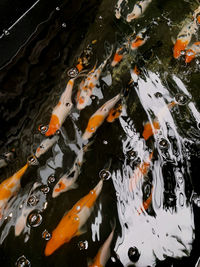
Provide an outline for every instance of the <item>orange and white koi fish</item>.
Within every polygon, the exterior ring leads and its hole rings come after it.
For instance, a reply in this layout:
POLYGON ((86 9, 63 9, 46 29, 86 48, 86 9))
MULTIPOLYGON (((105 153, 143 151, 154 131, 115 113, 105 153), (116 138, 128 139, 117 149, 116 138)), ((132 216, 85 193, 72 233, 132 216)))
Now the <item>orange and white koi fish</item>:
POLYGON ((151 152, 147 160, 145 161, 144 161, 138 165, 134 171, 132 176, 129 181, 129 188, 130 192, 132 192, 136 186, 139 180, 143 178, 148 173, 151 162, 153 156, 153 152, 151 152))
POLYGON ((122 112, 122 104, 120 103, 115 107, 113 107, 110 111, 106 120, 111 123, 113 122, 118 118, 119 118, 122 112))
POLYGON ((130 46, 131 50, 135 50, 139 47, 140 47, 145 44, 145 43, 149 37, 147 34, 147 28, 142 29, 140 32, 139 32, 134 40, 130 42, 130 46))
POLYGON ((103 185, 103 180, 100 180, 93 190, 92 190, 85 196, 78 201, 72 208, 61 220, 57 226, 53 231, 52 233, 52 237, 47 243, 45 250, 45 256, 48 256, 55 252, 56 250, 64 244, 70 242, 70 241, 73 237, 78 236, 82 234, 81 229, 84 226, 92 212, 96 200, 101 192, 103 185))
MULTIPOLYGON (((44 132, 45 136, 50 136, 55 134, 60 128, 64 122, 66 118, 71 110, 72 106, 73 106, 71 98, 73 86, 74 84, 74 79, 70 79, 68 82, 65 90, 61 96, 59 101, 57 105, 53 109, 51 117, 50 122, 46 130, 46 132, 44 132)), ((43 126, 39 126, 39 130, 41 131, 41 127, 43 126)))
MULTIPOLYGON (((157 118, 155 118, 151 124, 151 122, 147 122, 144 126, 144 129, 142 135, 145 140, 148 140, 155 132, 156 134, 156 131, 160 129, 160 125, 157 118)), ((176 103, 177 102, 174 101, 170 102, 167 106, 168 109, 170 109, 176 105, 176 103)), ((166 109, 166 105, 165 107, 161 109, 159 116, 164 116, 166 109)))
POLYGON ((77 95, 77 109, 81 110, 85 108, 89 101, 93 91, 97 84, 99 80, 99 78, 110 56, 106 59, 105 59, 103 63, 96 69, 96 64, 92 71, 90 71, 87 77, 84 82, 81 82, 77 95))
POLYGON ((114 228, 104 243, 99 250, 95 258, 93 263, 91 263, 93 264, 88 266, 90 267, 105 267, 105 266, 107 262, 110 257, 110 247, 113 237, 115 228, 114 228))
POLYGON ((127 22, 131 22, 131 21, 140 17, 145 11, 149 5, 152 1, 153 0, 139 0, 141 1, 137 1, 133 8, 132 12, 127 15, 126 20, 127 22))
POLYGON ((131 69, 130 71, 132 81, 131 79, 130 84, 132 82, 137 83, 138 81, 140 72, 136 65, 135 65, 134 69, 131 69))
POLYGON ((115 105, 119 100, 121 98, 121 94, 118 94, 110 100, 108 101, 97 110, 90 118, 88 122, 88 124, 84 133, 82 137, 85 140, 87 140, 92 137, 92 136, 96 131, 100 125, 104 122, 105 118, 108 116, 109 112, 115 105))
POLYGON ((84 155, 91 143, 91 142, 86 145, 79 151, 74 163, 70 171, 62 176, 59 180, 55 186, 53 190, 52 197, 55 198, 61 194, 62 193, 69 191, 69 190, 77 188, 76 180, 77 180, 80 173, 81 167, 83 163, 83 159, 84 155))
POLYGON ((9 178, 8 178, 1 183, 0 186, 0 218, 2 218, 3 213, 3 209, 4 209, 9 199, 19 191, 20 187, 20 182, 21 178, 27 169, 28 167, 28 162, 26 165, 22 167, 22 168, 9 178))
POLYGON ((138 209, 138 213, 139 215, 145 211, 143 210, 147 210, 152 202, 152 198, 153 186, 151 192, 151 193, 149 197, 148 197, 146 201, 143 202, 143 207, 142 207, 138 209))
POLYGON ((111 61, 111 66, 114 67, 120 62, 121 62, 122 58, 123 60, 124 54, 124 50, 122 46, 121 48, 119 48, 117 49, 112 62, 111 61))
POLYGON ((183 27, 179 33, 177 37, 177 39, 173 49, 173 54, 175 59, 179 58, 181 54, 182 50, 183 52, 189 44, 191 40, 193 33, 194 35, 198 28, 198 20, 199 16, 198 15, 200 11, 200 7, 199 7, 194 11, 192 19, 187 20, 183 27))
POLYGON ((49 137, 43 140, 40 144, 36 150, 35 155, 38 158, 46 152, 58 141, 59 137, 58 135, 54 135, 54 136, 49 137))
POLYGON ((194 43, 186 50, 185 63, 189 63, 196 57, 200 54, 200 42, 196 42, 194 43))

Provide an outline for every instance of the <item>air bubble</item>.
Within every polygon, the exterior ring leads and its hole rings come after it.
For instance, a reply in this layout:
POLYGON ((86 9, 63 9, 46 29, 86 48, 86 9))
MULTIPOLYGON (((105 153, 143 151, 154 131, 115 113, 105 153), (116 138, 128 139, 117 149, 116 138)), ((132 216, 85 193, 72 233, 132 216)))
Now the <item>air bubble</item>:
POLYGON ((67 71, 67 75, 71 78, 75 78, 79 73, 78 69, 75 67, 72 68, 67 71))
POLYGON ((56 7, 56 11, 60 11, 60 7, 56 7))
POLYGON ((84 241, 80 241, 78 244, 79 249, 82 250, 86 250, 88 247, 88 241, 86 240, 84 241))
POLYGON ((46 240, 47 241, 51 239, 51 234, 45 229, 42 234, 42 238, 46 240))
POLYGON ((43 185, 40 189, 42 193, 43 192, 45 194, 49 193, 50 189, 47 185, 43 185))
POLYGON ((138 155, 138 153, 136 151, 132 150, 131 150, 127 152, 128 155, 131 160, 135 160, 138 155))
POLYGON ((7 30, 3 30, 4 34, 7 36, 11 33, 7 30))
POLYGON ((107 140, 103 140, 103 144, 106 145, 108 144, 108 141, 107 140))
POLYGON ((37 159, 34 155, 32 155, 28 157, 27 160, 29 165, 35 166, 39 164, 38 160, 37 159))
POLYGON ((161 98, 162 97, 162 93, 158 92, 156 93, 155 94, 156 99, 157 98, 161 98))
POLYGON ((27 221, 28 226, 33 227, 38 227, 42 222, 42 217, 38 210, 36 210, 32 211, 28 216, 27 221))
POLYGON ((179 105, 184 105, 188 103, 189 99, 187 95, 179 93, 180 94, 176 94, 175 97, 175 99, 179 105))
POLYGON ((135 247, 130 247, 128 251, 128 255, 129 259, 133 262, 137 262, 140 256, 140 254, 137 248, 135 247))
POLYGON ((48 184, 51 184, 55 182, 55 180, 56 180, 54 175, 53 174, 49 176, 47 182, 48 180, 48 184))
POLYGON ((100 171, 99 174, 100 179, 107 180, 111 177, 111 173, 107 170, 104 169, 100 171))
POLYGON ((159 141, 159 145, 160 149, 168 149, 169 145, 168 141, 166 139, 162 139, 159 141))
POLYGON ((66 28, 66 23, 62 23, 62 27, 65 28, 66 28))
POLYGON ((48 130, 48 125, 42 125, 44 124, 40 125, 39 124, 38 130, 39 130, 41 134, 45 134, 48 130))
POLYGON ((180 206, 183 206, 184 204, 184 197, 183 193, 180 193, 179 196, 179 202, 180 206))
POLYGON ((36 206, 39 200, 35 195, 33 195, 29 197, 27 203, 28 205, 32 206, 36 206))
POLYGON ((29 266, 30 267, 31 265, 29 260, 27 259, 26 258, 23 254, 22 256, 18 258, 15 264, 15 266, 20 267, 28 267, 29 266))

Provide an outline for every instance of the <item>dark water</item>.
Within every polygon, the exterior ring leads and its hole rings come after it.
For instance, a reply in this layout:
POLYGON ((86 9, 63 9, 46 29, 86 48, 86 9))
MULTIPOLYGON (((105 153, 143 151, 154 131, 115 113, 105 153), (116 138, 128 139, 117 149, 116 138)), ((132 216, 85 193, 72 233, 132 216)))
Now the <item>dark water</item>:
MULTIPOLYGON (((11 61, 6 62, 2 55, 0 102, 1 127, 0 132, 0 154, 15 149, 15 158, 5 167, 0 169, 1 181, 9 177, 26 164, 28 156, 34 153, 44 138, 37 129, 39 125, 49 123, 52 110, 57 104, 69 78, 67 73, 70 68, 76 66, 78 57, 82 56, 90 44, 92 49, 85 74, 97 63, 97 67, 112 53, 101 75, 90 104, 80 112, 76 107, 76 96, 79 84, 84 77, 80 76, 76 79, 72 94, 73 108, 60 129, 61 133, 54 145, 38 159, 39 165, 29 166, 22 178, 20 191, 9 200, 0 223, 0 252, 1 266, 14 266, 19 258, 24 255, 27 260, 24 266, 86 266, 94 258, 116 224, 114 235, 111 245, 111 257, 105 266, 195 266, 199 257, 199 205, 200 186, 198 181, 200 157, 200 126, 199 63, 198 58, 185 65, 184 56, 177 60, 173 58, 173 42, 182 27, 182 22, 189 18, 198 5, 195 1, 169 1, 153 0, 143 15, 136 20, 128 23, 125 18, 135 2, 124 1, 122 5, 122 17, 116 20, 115 13, 116 1, 65 1, 54 7, 48 7, 51 12, 46 12, 44 22, 38 26, 25 45, 21 47, 11 61), (100 179, 99 173, 103 169, 109 170, 112 177, 104 182, 102 191, 94 205, 94 209, 86 223, 86 232, 60 247, 53 255, 45 257, 44 250, 48 239, 65 213, 69 211, 73 205, 97 185, 100 179), (122 103, 123 109, 121 117, 112 123, 104 122, 91 139, 93 141, 85 155, 77 181, 78 187, 62 194, 56 198, 52 198, 53 189, 61 176, 71 169, 78 154, 84 143, 81 137, 92 114, 107 101, 128 87, 128 92, 123 98, 122 103), (149 26, 148 39, 145 44, 134 51, 126 48, 124 60, 113 68, 111 64, 116 49, 125 45, 129 36, 149 26), (131 191, 131 178, 142 162, 147 162, 151 151, 154 157, 149 162, 148 172, 139 181, 131 191), (142 135, 145 123, 157 118, 161 127, 158 132, 145 141, 142 135), (130 85, 131 76, 129 71, 136 65, 141 70, 137 85, 130 85), (25 214, 25 224, 20 234, 16 236, 16 226, 21 214, 25 214), (128 251, 132 247, 136 247, 139 252, 139 259, 131 261, 128 251), (139 215, 137 211, 152 193, 151 205, 139 215), (166 105, 173 101, 177 103, 169 110, 166 105), (185 101, 181 102, 181 96, 185 96, 185 101), (52 175, 56 180, 48 178, 52 175)), ((9 35, 2 38, 3 42, 15 33, 15 27, 9 35)), ((199 29, 191 40, 198 41, 199 29)))

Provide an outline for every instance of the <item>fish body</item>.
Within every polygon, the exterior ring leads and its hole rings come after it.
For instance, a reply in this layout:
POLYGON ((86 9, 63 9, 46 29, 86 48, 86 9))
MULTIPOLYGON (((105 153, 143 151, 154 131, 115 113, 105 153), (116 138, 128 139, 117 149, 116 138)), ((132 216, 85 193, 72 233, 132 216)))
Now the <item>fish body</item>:
POLYGON ((123 60, 124 54, 124 50, 122 46, 121 48, 119 48, 117 49, 112 62, 111 61, 111 66, 114 67, 120 62, 121 62, 122 58, 123 60))
POLYGON ((22 168, 9 178, 8 178, 1 183, 0 186, 0 216, 2 217, 4 207, 5 207, 9 199, 15 194, 19 191, 20 187, 20 182, 21 178, 27 169, 28 167, 28 162, 26 165, 22 167, 22 168))
POLYGON ((182 51, 183 51, 186 49, 190 42, 193 34, 197 31, 200 18, 199 16, 200 8, 199 6, 194 12, 193 14, 192 21, 191 19, 187 20, 183 27, 179 33, 177 37, 177 39, 173 49, 173 54, 176 59, 180 57, 182 51))
POLYGON ((122 106, 121 102, 118 106, 117 104, 117 107, 113 107, 110 111, 106 120, 111 123, 115 121, 120 116, 122 112, 122 106))
POLYGON ((131 50, 135 50, 139 47, 145 44, 145 43, 149 37, 148 37, 146 33, 147 33, 147 29, 145 28, 143 29, 139 32, 134 40, 130 42, 130 46, 131 50))
POLYGON ((83 161, 84 151, 85 150, 81 149, 78 154, 72 167, 70 171, 62 176, 59 180, 55 186, 53 190, 52 197, 55 198, 61 194, 77 187, 76 182, 77 179, 80 173, 80 171, 83 161))
POLYGON ((57 130, 59 130, 71 110, 72 106, 73 106, 71 98, 73 86, 74 84, 74 79, 70 79, 68 82, 65 90, 61 96, 59 101, 57 105, 53 109, 48 129, 45 134, 46 136, 50 136, 55 134, 57 130))
POLYGON ((88 266, 90 267, 105 267, 105 266, 107 262, 110 257, 110 247, 113 237, 115 228, 114 228, 104 243, 99 250, 95 258, 93 263, 91 263, 93 264, 88 266))
POLYGON ((77 236, 81 234, 81 228, 84 226, 92 212, 94 204, 95 204, 96 200, 101 192, 103 186, 103 182, 104 181, 100 180, 93 190, 92 190, 85 196, 78 201, 67 214, 63 216, 63 217, 57 226, 53 231, 52 234, 52 238, 47 242, 45 250, 45 256, 48 256, 55 252, 57 249, 65 243, 68 243, 75 236, 77 236))
POLYGON ((96 64, 92 71, 90 71, 85 81, 80 84, 78 93, 77 94, 77 109, 81 110, 85 108, 87 105, 90 99, 90 97, 99 80, 99 78, 107 62, 108 58, 97 68, 96 69, 96 64))
POLYGON ((58 135, 54 135, 56 136, 49 137, 43 140, 40 144, 36 150, 35 155, 38 158, 46 152, 58 141, 59 137, 58 135))
POLYGON ((133 8, 132 12, 127 15, 126 20, 127 22, 131 22, 131 21, 140 17, 145 11, 149 5, 152 1, 153 0, 140 0, 142 1, 137 1, 133 8))
POLYGON ((194 58, 200 54, 200 42, 196 42, 192 44, 186 51, 185 62, 187 63, 191 62, 194 58))
POLYGON ((100 125, 104 122, 105 118, 108 116, 109 112, 115 105, 119 100, 121 97, 120 93, 108 101, 103 105, 91 116, 89 120, 85 131, 82 137, 85 140, 87 140, 92 137, 92 136, 96 131, 100 125))

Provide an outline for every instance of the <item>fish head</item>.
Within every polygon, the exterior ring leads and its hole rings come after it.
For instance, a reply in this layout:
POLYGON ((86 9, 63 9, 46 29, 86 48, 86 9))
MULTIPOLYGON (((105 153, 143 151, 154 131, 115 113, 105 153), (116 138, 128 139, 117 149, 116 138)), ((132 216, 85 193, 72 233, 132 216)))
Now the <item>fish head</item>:
POLYGON ((185 63, 189 63, 194 59, 196 54, 192 49, 188 49, 186 52, 185 61, 185 63))
POLYGON ((67 191, 68 185, 67 186, 67 181, 66 177, 62 177, 55 186, 53 190, 52 197, 55 198, 61 194, 63 192, 67 191))
POLYGON ((173 50, 173 54, 175 59, 179 58, 181 54, 181 52, 185 50, 188 44, 188 42, 186 41, 180 40, 182 39, 177 39, 177 40, 174 46, 173 50))
POLYGON ((105 116, 104 116, 100 114, 96 114, 94 115, 90 118, 86 129, 82 137, 84 139, 82 140, 87 140, 91 138, 92 136, 96 131, 99 126, 103 123, 105 116))
POLYGON ((52 114, 51 119, 49 124, 48 129, 45 134, 45 136, 51 136, 55 134, 56 132, 60 127, 60 121, 57 115, 56 114, 52 114))

